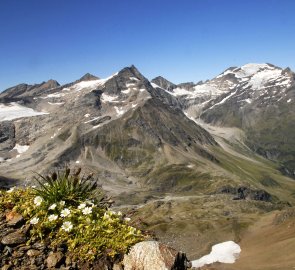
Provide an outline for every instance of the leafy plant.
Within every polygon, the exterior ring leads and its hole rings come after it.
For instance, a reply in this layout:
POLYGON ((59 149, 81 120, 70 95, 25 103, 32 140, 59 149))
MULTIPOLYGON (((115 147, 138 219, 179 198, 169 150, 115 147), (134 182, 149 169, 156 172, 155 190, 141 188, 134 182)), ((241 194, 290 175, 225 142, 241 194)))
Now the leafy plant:
POLYGON ((59 174, 55 173, 50 176, 39 176, 38 182, 41 187, 13 188, 8 191, 0 191, 0 211, 12 211, 20 213, 30 226, 30 238, 29 242, 33 242, 37 240, 49 240, 51 247, 57 247, 65 243, 71 255, 74 259, 88 261, 105 256, 110 257, 115 257, 126 253, 131 246, 144 239, 143 233, 130 225, 130 217, 126 217, 120 212, 114 212, 108 209, 109 201, 99 188, 92 181, 92 176, 79 178, 81 169, 71 175, 70 171, 67 167, 64 172, 59 174))
POLYGON ((109 198, 107 198, 99 187, 98 188, 97 182, 94 178, 92 174, 81 176, 81 167, 75 172, 71 174, 71 170, 67 167, 62 171, 53 172, 51 175, 44 176, 39 174, 35 179, 38 183, 40 187, 34 188, 36 195, 41 197, 49 204, 58 202, 62 200, 69 203, 73 204, 77 204, 81 201, 88 199, 92 199, 103 208, 109 207, 112 202, 109 198))

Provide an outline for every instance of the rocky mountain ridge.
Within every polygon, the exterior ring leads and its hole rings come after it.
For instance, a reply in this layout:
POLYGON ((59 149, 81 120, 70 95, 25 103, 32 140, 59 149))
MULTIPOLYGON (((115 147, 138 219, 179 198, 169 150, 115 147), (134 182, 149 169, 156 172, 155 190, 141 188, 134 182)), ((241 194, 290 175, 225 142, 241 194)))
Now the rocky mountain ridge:
POLYGON ((270 159, 281 163, 281 171, 292 177, 295 177, 294 148, 294 127, 294 99, 295 75, 289 68, 283 69, 270 64, 248 64, 241 67, 231 67, 213 79, 201 84, 193 85, 189 88, 185 87, 174 87, 170 93, 177 98, 182 105, 183 110, 191 119, 196 120, 201 119, 207 123, 219 126, 240 128, 246 132, 246 144, 258 153, 270 159))
POLYGON ((294 103, 294 76, 290 70, 283 70, 267 64, 253 65, 231 68, 210 81, 175 85, 159 78, 150 82, 132 65, 105 79, 87 75, 72 83, 52 88, 29 91, 25 94, 12 89, 1 93, 0 114, 0 175, 6 179, 19 179, 21 184, 29 184, 34 172, 46 173, 65 164, 83 167, 85 171, 95 173, 104 189, 115 197, 118 208, 124 207, 136 212, 139 218, 145 220, 146 229, 155 230, 160 239, 195 256, 201 255, 199 247, 224 241, 226 236, 232 239, 239 239, 242 228, 246 227, 262 214, 276 209, 280 210, 295 202, 294 196, 295 182, 281 173, 292 176, 289 172, 294 158, 292 142, 294 103), (274 98, 265 99, 277 89, 274 98), (275 151, 265 147, 272 146, 275 151), (193 244, 192 237, 197 240, 193 244))

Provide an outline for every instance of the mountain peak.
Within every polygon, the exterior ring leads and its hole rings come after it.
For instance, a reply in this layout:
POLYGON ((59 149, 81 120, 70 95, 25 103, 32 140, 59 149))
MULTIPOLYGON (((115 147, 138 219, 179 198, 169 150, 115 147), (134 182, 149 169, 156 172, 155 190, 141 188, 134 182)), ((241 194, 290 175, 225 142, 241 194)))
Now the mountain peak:
POLYGON ((60 86, 60 84, 55 80, 52 79, 48 80, 49 81, 43 83, 43 86, 45 86, 49 88, 55 88, 60 86))
POLYGON ((132 66, 126 67, 120 70, 117 74, 119 77, 132 77, 142 80, 146 80, 145 78, 134 65, 130 65, 132 66))
POLYGON ((96 76, 89 73, 87 73, 84 75, 78 80, 79 82, 84 81, 99 80, 99 77, 96 76))
POLYGON ((173 89, 177 87, 176 85, 168 80, 161 76, 159 76, 155 77, 155 78, 151 80, 151 82, 156 84, 162 88, 168 90, 168 91, 172 91, 173 89))

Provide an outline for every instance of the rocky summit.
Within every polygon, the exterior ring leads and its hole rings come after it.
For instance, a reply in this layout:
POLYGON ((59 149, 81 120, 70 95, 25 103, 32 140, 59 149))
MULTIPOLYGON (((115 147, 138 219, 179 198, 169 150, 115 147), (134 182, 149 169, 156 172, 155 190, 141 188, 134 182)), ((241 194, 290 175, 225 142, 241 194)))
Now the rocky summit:
MULTIPOLYGON (((79 166, 86 173, 95 173, 101 186, 116 200, 114 209, 130 211, 143 223, 144 229, 153 231, 158 239, 176 249, 185 251, 191 261, 209 252, 211 245, 228 240, 242 241, 248 229, 256 224, 257 219, 274 211, 280 211, 295 204, 295 176, 295 73, 288 68, 283 69, 270 64, 247 64, 240 67, 230 67, 212 80, 176 84, 160 76, 150 81, 134 66, 127 67, 107 78, 102 79, 88 73, 76 81, 63 85, 53 80, 34 85, 21 84, 0 92, 0 183, 4 188, 15 184, 32 186, 35 173, 47 173, 66 164, 72 167, 79 166)), ((25 241, 22 234, 17 236, 18 241, 25 241)), ((32 254, 39 249, 32 247, 32 254)))

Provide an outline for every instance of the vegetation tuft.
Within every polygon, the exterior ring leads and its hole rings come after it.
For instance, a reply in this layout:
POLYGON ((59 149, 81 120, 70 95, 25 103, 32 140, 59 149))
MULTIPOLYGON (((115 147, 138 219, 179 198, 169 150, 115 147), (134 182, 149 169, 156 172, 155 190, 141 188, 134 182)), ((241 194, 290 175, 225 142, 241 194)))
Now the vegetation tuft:
POLYGON ((72 175, 67 167, 62 173, 54 173, 49 176, 45 176, 39 175, 38 179, 39 187, 13 188, 7 191, 0 191, 0 212, 10 211, 19 212, 30 226, 30 243, 39 240, 48 241, 52 247, 57 247, 65 244, 74 259, 78 259, 82 261, 89 261, 97 259, 104 256, 114 258, 127 252, 130 247, 144 238, 141 232, 129 224, 131 219, 126 217, 120 212, 114 212, 109 209, 110 201, 97 186, 92 176, 80 177, 80 169, 72 175))

